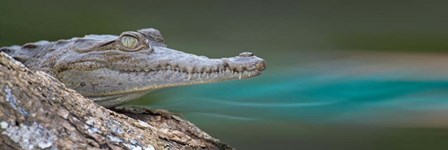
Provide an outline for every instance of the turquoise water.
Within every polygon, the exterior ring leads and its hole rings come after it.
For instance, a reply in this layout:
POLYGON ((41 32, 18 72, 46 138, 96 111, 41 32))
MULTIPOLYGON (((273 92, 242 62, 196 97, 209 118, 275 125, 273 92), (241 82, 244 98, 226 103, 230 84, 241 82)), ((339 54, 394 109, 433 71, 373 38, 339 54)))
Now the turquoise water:
POLYGON ((348 77, 340 77, 332 78, 325 75, 314 74, 300 75, 282 75, 268 74, 263 77, 246 81, 233 81, 224 83, 175 88, 151 93, 150 97, 157 97, 158 100, 151 102, 151 106, 158 107, 180 112, 185 115, 210 115, 221 119, 251 120, 300 121, 314 123, 343 123, 347 118, 362 122, 361 117, 378 113, 382 114, 386 111, 397 116, 410 117, 399 113, 443 109, 448 106, 448 93, 448 81, 433 81, 401 80, 386 76, 378 77, 362 77, 358 78, 348 77))
POLYGON ((191 87, 184 89, 178 88, 165 91, 155 92, 154 95, 160 94, 162 100, 154 102, 153 105, 186 114, 205 114, 219 116, 230 119, 265 120, 296 120, 314 122, 338 121, 347 117, 354 117, 367 113, 375 113, 375 109, 397 110, 419 110, 445 108, 448 106, 448 93, 448 81, 398 81, 385 78, 381 80, 365 78, 359 79, 339 79, 339 81, 327 81, 336 79, 323 79, 316 75, 298 75, 293 77, 277 76, 273 76, 256 79, 242 83, 234 82, 225 83, 218 85, 206 85, 191 87))

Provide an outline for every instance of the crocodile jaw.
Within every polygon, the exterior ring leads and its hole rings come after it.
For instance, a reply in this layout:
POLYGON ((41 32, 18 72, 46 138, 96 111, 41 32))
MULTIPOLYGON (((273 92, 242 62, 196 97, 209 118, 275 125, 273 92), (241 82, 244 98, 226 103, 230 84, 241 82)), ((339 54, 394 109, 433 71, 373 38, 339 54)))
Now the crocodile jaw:
POLYGON ((83 95, 90 98, 100 104, 107 107, 111 107, 139 97, 152 90, 168 87, 206 83, 254 77, 260 75, 266 66, 264 60, 248 52, 241 53, 239 56, 227 58, 216 59, 212 59, 202 56, 198 56, 160 46, 156 46, 152 51, 144 51, 132 53, 123 53, 115 51, 109 51, 99 52, 94 54, 90 53, 85 55, 94 55, 97 57, 100 55, 110 58, 111 55, 120 55, 119 59, 113 60, 113 64, 108 61, 101 61, 104 59, 90 59, 84 60, 77 57, 77 62, 66 63, 62 66, 66 69, 57 71, 57 75, 62 82, 79 92, 83 95), (89 78, 88 82, 79 82, 89 78))

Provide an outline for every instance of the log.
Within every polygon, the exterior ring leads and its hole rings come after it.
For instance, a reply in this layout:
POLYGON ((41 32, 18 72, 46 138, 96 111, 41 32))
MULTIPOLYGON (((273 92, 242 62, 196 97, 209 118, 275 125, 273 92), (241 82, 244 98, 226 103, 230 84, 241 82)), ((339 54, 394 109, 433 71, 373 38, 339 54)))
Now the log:
POLYGON ((191 123, 166 111, 156 111, 147 109, 122 107, 117 108, 113 111, 105 108, 84 97, 44 72, 30 70, 4 53, 0 53, 0 149, 125 149, 140 150, 169 149, 234 149, 229 146, 210 136, 191 123))

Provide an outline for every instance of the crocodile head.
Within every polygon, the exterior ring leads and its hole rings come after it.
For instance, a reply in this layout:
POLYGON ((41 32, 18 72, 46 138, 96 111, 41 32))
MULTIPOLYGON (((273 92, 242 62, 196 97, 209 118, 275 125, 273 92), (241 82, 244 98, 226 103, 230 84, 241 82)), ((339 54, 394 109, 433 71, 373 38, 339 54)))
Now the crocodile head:
POLYGON ((163 38, 158 30, 150 28, 136 31, 123 32, 120 36, 104 35, 90 35, 83 38, 77 38, 70 44, 65 46, 66 51, 59 54, 55 61, 52 71, 55 76, 69 87, 92 99, 101 105, 108 107, 116 106, 124 102, 141 96, 151 90, 168 87, 214 82, 228 80, 249 78, 260 75, 266 66, 265 61, 249 52, 244 52, 234 57, 214 59, 195 55, 168 48, 165 44, 163 38))

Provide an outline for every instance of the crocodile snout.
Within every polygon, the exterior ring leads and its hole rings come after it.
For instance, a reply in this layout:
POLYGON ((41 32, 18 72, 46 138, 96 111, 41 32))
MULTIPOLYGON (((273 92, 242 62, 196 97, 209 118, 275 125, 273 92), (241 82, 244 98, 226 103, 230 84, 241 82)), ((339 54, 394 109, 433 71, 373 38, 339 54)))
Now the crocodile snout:
POLYGON ((255 65, 257 70, 261 71, 265 70, 266 66, 266 62, 263 60, 262 60, 255 65))
POLYGON ((254 65, 256 70, 263 71, 266 67, 266 62, 262 59, 256 56, 251 52, 243 52, 239 54, 239 57, 241 57, 249 59, 251 61, 255 61, 255 65, 254 65))

